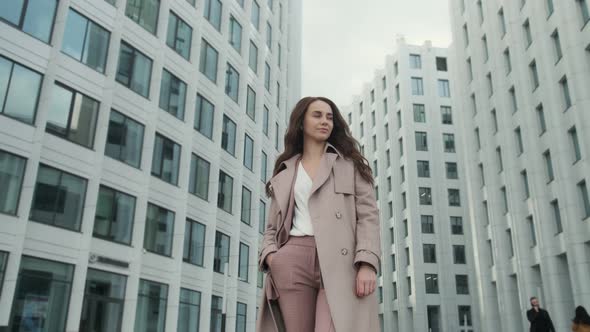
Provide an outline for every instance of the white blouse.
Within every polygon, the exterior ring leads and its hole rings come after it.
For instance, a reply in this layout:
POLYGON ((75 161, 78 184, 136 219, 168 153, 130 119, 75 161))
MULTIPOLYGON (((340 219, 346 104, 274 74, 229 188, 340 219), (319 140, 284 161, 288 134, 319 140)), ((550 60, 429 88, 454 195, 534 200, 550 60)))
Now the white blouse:
POLYGON ((294 192, 295 205, 293 219, 292 228, 289 234, 292 236, 314 236, 313 227, 311 222, 311 218, 308 207, 308 202, 312 186, 312 180, 309 176, 300 162, 295 183, 294 192))

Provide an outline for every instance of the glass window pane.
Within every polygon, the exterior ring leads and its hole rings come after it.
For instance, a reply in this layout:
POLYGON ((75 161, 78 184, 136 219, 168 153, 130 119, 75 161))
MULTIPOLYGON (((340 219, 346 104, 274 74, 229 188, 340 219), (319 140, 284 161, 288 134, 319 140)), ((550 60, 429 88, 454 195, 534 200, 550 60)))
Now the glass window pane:
POLYGON ((159 9, 159 0, 127 0, 126 15, 128 17, 137 23, 151 33, 155 34, 157 26, 158 17, 159 9))
POLYGON ((194 222, 196 223, 192 223, 191 236, 191 250, 190 254, 191 260, 194 264, 198 265, 203 266, 204 251, 205 245, 205 226, 199 223, 194 222))
POLYGON ((55 85, 54 87, 50 110, 48 113, 47 122, 47 129, 53 133, 63 136, 67 133, 67 128, 69 115, 72 102, 74 95, 72 91, 68 90, 61 86, 55 85))
POLYGON ((149 203, 148 206, 148 210, 146 218, 146 226, 144 237, 144 247, 145 249, 154 253, 167 256, 171 255, 172 240, 174 224, 174 214, 173 212, 149 203))
POLYGON ((134 217, 136 199, 132 196, 114 190, 106 187, 101 186, 100 188, 94 227, 94 236, 121 243, 130 244, 134 217))
POLYGON ((86 41, 83 53, 82 62, 94 69, 102 73, 105 71, 106 62, 110 37, 110 32, 92 22, 90 22, 86 36, 86 41))
POLYGON ((133 74, 130 85, 131 89, 146 97, 149 95, 149 91, 151 74, 152 64, 152 60, 148 58, 143 55, 136 52, 134 62, 133 70, 133 74))
POLYGON ((28 0, 27 10, 22 27, 23 31, 28 33, 41 40, 48 43, 50 39, 53 27, 54 18, 57 5, 57 0, 28 0))
POLYGON ((94 142, 94 136, 99 106, 98 102, 90 98, 77 93, 76 96, 74 106, 72 110, 68 139, 84 146, 91 148, 94 142))
POLYGON ((67 21, 62 44, 62 51, 80 61, 82 59, 82 55, 84 46, 84 42, 86 35, 86 30, 88 22, 86 18, 74 11, 70 9, 68 13, 67 21))
MULTIPOLYGON (((17 64, 14 64, 13 71, 10 82, 10 86, 8 90, 4 107, 3 113, 19 120, 32 124, 35 116, 41 83, 42 79, 41 75, 17 64)), ((0 96, 2 94, 2 90, 0 90, 0 96)), ((0 81, 0 89, 2 88, 0 81)))
POLYGON ((86 190, 86 180, 64 173, 61 178, 60 190, 63 194, 63 198, 58 201, 57 209, 56 209, 54 225, 74 230, 79 230, 81 222, 86 190))
POLYGON ((126 285, 126 277, 121 275, 93 269, 88 269, 86 284, 86 288, 79 330, 84 331, 120 331, 123 310, 125 289, 126 285))
POLYGON ((9 1, 0 1, 0 18, 1 18, 15 25, 19 25, 22 12, 24 3, 25 0, 13 0, 9 1))
MULTIPOLYGON (((26 163, 26 159, 17 156, 0 150, 0 189, 1 187, 4 195, 0 195, 0 212, 15 215, 17 214, 18 203, 21 191, 25 168, 26 163)), ((0 277, 0 283, 2 280, 0 277)))
POLYGON ((74 266, 72 265, 25 256, 22 257, 20 267, 8 331, 36 331, 40 332, 65 331, 74 266))
POLYGON ((147 331, 154 332, 165 332, 165 324, 167 300, 168 289, 168 285, 140 279, 140 283, 139 290, 136 313, 134 328, 134 332, 143 332, 147 331))

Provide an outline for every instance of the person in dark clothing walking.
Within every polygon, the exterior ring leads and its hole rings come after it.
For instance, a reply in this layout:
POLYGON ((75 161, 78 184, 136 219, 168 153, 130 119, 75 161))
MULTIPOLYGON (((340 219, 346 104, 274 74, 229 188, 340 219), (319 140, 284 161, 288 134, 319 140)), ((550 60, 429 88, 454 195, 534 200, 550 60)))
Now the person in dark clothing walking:
POLYGON ((544 309, 540 308, 538 299, 535 296, 530 298, 531 309, 527 311, 527 317, 530 323, 530 332, 554 332, 556 331, 553 324, 548 312, 544 309))

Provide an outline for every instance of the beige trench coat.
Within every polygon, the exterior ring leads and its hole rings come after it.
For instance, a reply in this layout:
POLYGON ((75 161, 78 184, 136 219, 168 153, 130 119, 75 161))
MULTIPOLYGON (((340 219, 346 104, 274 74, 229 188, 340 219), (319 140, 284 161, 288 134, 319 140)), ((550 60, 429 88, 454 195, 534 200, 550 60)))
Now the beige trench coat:
MULTIPOLYGON (((355 295, 356 276, 359 263, 364 262, 370 264, 378 271, 380 264, 380 233, 379 216, 373 186, 361 177, 351 160, 345 159, 333 145, 327 143, 312 185, 308 206, 313 226, 321 271, 332 318, 337 332, 379 332, 377 292, 360 298, 355 295)), ((279 167, 280 171, 270 180, 272 197, 266 228, 258 259, 259 269, 267 273, 262 300, 257 321, 257 331, 263 332, 285 331, 277 301, 279 295, 265 260, 268 254, 275 252, 287 241, 293 217, 294 199, 293 189, 298 163, 302 154, 298 154, 283 162, 279 167)))

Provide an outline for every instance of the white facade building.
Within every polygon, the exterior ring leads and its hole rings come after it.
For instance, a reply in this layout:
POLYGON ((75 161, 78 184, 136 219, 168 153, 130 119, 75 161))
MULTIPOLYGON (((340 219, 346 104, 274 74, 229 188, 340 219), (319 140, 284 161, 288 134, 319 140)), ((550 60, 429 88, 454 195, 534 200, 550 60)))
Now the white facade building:
POLYGON ((459 325, 467 324, 466 331, 478 330, 479 320, 475 306, 476 283, 470 237, 472 222, 466 212, 465 178, 461 158, 461 147, 455 144, 459 135, 455 119, 461 115, 451 108, 450 83, 446 49, 433 47, 429 41, 420 46, 408 45, 403 38, 398 38, 396 54, 386 57, 385 67, 376 71, 373 81, 367 84, 349 107, 343 111, 355 137, 362 145, 363 153, 373 168, 378 201, 381 213, 383 257, 379 288, 381 303, 380 317, 384 331, 459 331, 459 325))
POLYGON ((474 247, 476 275, 482 331, 526 331, 529 326, 525 312, 530 308, 529 297, 537 296, 543 308, 547 308, 558 331, 569 330, 576 305, 590 306, 590 202, 588 196, 590 141, 590 95, 587 90, 590 83, 590 33, 588 0, 505 1, 493 0, 451 0, 450 4, 453 38, 452 54, 454 109, 460 116, 469 208, 474 247))
POLYGON ((254 331, 261 281, 256 262, 259 239, 269 204, 264 192, 264 182, 269 179, 277 152, 281 150, 289 110, 300 95, 301 2, 284 0, 33 0, 29 1, 4 1, 0 6, 0 324, 9 330, 68 331, 145 331, 147 326, 158 331, 211 331, 221 331, 224 308, 226 330, 254 331), (223 273, 227 261, 230 274, 223 273))

